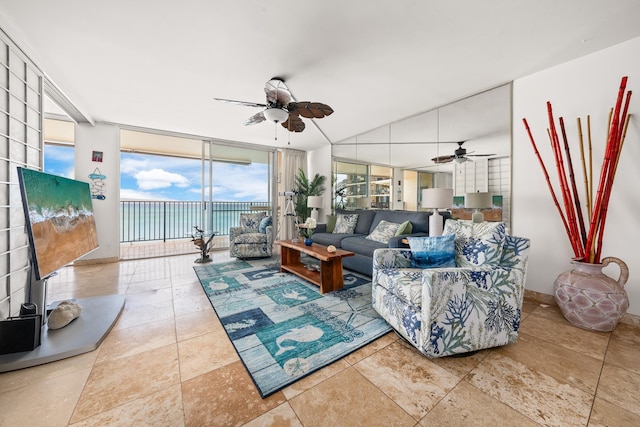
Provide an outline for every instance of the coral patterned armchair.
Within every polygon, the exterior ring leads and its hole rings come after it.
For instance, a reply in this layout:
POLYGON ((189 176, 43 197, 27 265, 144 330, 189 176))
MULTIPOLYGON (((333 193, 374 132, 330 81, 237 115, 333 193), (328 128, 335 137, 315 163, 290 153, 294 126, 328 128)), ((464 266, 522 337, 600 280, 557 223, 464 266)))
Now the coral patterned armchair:
POLYGON ((273 229, 271 216, 267 216, 265 212, 251 214, 245 213, 240 214, 240 226, 230 228, 229 235, 229 240, 230 256, 240 258, 251 258, 268 257, 272 256, 272 250, 274 238, 273 233, 273 229))
POLYGON ((432 358, 464 353, 516 342, 519 329, 530 241, 526 238, 507 235, 503 223, 478 223, 448 220, 443 235, 416 242, 409 241, 412 249, 387 248, 375 250, 373 260, 372 293, 373 307, 398 333, 425 355, 432 358), (425 241, 443 246, 434 252, 420 252, 425 241), (453 257, 454 262, 442 262, 445 253, 453 257), (423 263, 435 260, 438 267, 430 268, 423 263), (452 268, 441 265, 456 265, 452 268))

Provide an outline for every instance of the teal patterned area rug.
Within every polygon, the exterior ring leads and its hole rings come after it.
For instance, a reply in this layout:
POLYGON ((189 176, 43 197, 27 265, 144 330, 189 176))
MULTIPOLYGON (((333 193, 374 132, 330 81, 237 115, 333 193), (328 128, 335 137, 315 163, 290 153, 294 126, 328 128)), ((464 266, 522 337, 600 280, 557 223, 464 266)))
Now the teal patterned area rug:
POLYGON ((370 279, 350 272, 344 275, 345 286, 342 290, 321 295, 317 286, 288 273, 280 273, 278 259, 272 258, 258 261, 247 261, 239 260, 223 263, 194 266, 195 271, 215 311, 240 357, 263 398, 323 367, 347 355, 390 331, 390 327, 372 308, 370 279))

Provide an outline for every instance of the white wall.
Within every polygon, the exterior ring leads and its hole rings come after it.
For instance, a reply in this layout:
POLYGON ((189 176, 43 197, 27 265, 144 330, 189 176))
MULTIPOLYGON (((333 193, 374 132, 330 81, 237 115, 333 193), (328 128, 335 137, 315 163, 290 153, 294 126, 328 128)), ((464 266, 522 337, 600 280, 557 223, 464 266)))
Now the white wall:
MULTIPOLYGON (((569 263, 573 253, 540 167, 523 125, 522 118, 526 118, 531 128, 552 180, 557 176, 554 163, 551 158, 546 130, 548 126, 546 102, 550 100, 557 121, 560 116, 564 117, 570 144, 577 144, 577 131, 576 118, 581 117, 586 131, 586 117, 591 114, 591 121, 594 156, 594 194, 597 187, 604 146, 606 142, 607 116, 616 101, 620 80, 626 74, 629 78, 627 89, 636 92, 632 97, 630 111, 633 115, 623 150, 611 196, 606 224, 602 257, 615 256, 626 262, 630 270, 630 277, 626 287, 630 301, 629 314, 640 315, 640 252, 637 247, 640 237, 640 166, 640 41, 640 37, 613 47, 514 81, 513 98, 513 201, 512 234, 531 238, 531 250, 526 289, 553 295, 553 282, 559 273, 570 269, 569 263)), ((618 278, 617 268, 609 266, 604 272, 618 278)), ((573 156, 575 166, 580 157, 577 151, 573 156)), ((582 174, 577 181, 582 189, 582 174)))
POLYGON ((307 153, 307 163, 308 177, 313 177, 317 173, 326 177, 325 186, 326 189, 323 195, 323 208, 319 209, 318 220, 319 223, 326 223, 326 215, 331 213, 331 198, 332 194, 331 177, 331 167, 332 163, 331 158, 331 146, 327 144, 327 146, 307 153))
POLYGON ((82 258, 83 261, 90 260, 100 260, 112 262, 119 260, 119 233, 120 227, 119 218, 120 164, 120 148, 119 137, 120 131, 117 126, 110 125, 96 124, 96 126, 84 125, 77 125, 75 133, 75 179, 91 183, 89 176, 97 169, 107 178, 104 180, 105 200, 93 199, 93 206, 95 214, 98 234, 99 249, 82 258), (92 151, 99 151, 103 153, 103 162, 92 162, 92 151))

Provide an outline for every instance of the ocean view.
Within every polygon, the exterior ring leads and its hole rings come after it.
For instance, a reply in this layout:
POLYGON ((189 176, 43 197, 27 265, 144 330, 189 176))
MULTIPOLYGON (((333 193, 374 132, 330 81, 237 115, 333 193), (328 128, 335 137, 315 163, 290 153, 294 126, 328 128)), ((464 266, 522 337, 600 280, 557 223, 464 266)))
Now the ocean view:
POLYGON ((268 206, 268 202, 215 202, 205 203, 194 201, 189 202, 175 201, 120 201, 120 242, 179 239, 190 237, 195 232, 194 225, 206 231, 215 231, 219 235, 228 235, 230 227, 239 225, 240 214, 257 212, 261 206, 268 206), (208 212, 212 212, 211 220, 208 212))

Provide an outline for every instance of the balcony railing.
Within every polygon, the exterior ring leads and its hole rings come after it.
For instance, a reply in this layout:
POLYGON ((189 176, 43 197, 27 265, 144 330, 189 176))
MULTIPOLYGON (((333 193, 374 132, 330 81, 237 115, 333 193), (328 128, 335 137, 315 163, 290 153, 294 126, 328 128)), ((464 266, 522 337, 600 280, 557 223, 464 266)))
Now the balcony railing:
POLYGON ((240 214, 270 209, 267 202, 227 202, 167 201, 120 201, 120 242, 151 241, 164 241, 172 239, 183 239, 193 235, 195 225, 207 231, 216 231, 221 235, 228 235, 230 227, 239 225, 240 214), (212 211, 212 225, 209 224, 209 215, 212 211))

